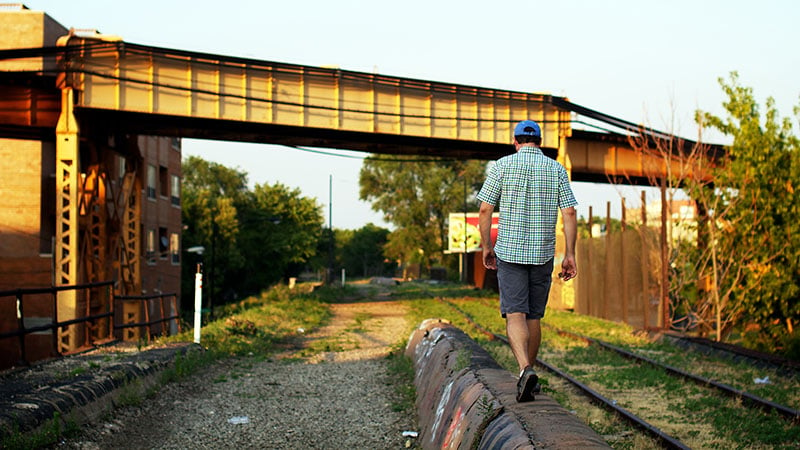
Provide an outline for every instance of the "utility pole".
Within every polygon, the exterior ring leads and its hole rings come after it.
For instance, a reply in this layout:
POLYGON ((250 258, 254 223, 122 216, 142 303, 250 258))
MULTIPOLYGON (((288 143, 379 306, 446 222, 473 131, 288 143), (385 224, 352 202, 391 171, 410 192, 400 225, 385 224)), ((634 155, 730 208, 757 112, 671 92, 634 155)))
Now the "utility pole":
POLYGON ((461 278, 462 283, 466 283, 469 277, 468 274, 468 269, 467 258, 468 254, 467 245, 467 184, 466 169, 462 172, 464 180, 464 224, 464 250, 462 255, 461 268, 462 269, 461 278))
POLYGON ((329 176, 329 256, 328 269, 326 275, 326 283, 333 283, 334 249, 334 237, 332 229, 332 173, 329 176))

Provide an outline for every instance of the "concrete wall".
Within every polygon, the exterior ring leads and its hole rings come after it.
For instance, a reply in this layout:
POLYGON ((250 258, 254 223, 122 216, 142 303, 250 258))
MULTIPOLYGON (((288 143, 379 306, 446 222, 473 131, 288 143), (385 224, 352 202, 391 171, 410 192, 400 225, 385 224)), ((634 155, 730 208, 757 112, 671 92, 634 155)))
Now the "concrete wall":
POLYGON ((412 334, 405 352, 414 362, 420 433, 417 442, 424 449, 464 448, 491 449, 543 449, 610 448, 600 436, 545 394, 538 394, 533 402, 517 403, 515 399, 516 377, 498 365, 490 355, 459 329, 434 319, 424 321, 412 334))
MULTIPOLYGON (((49 287, 52 283, 52 264, 51 241, 53 228, 45 223, 55 219, 48 214, 49 209, 42 207, 43 198, 51 198, 53 210, 56 202, 51 197, 41 195, 52 179, 50 171, 52 164, 43 163, 43 155, 51 155, 54 161, 54 143, 8 139, 0 139, 0 239, 0 291, 10 290, 23 287, 49 287)), ((24 307, 26 326, 36 326, 51 322, 53 313, 52 297, 48 295, 31 295, 26 297, 24 307)), ((32 360, 52 356, 52 333, 41 332, 26 337, 25 343, 32 360)), ((0 297, 0 331, 17 330, 16 298, 12 296, 0 297)), ((1 339, 0 344, 0 367, 7 367, 17 362, 19 343, 18 339, 1 339)))
MULTIPOLYGON (((9 8, 0 9, 0 14, 2 25, 2 31, 0 35, 0 49, 45 47, 55 46, 58 38, 67 34, 68 30, 62 25, 43 12, 19 8, 9 8)), ((24 71, 53 70, 56 65, 55 57, 39 57, 19 60, 0 61, 0 71, 24 71)))

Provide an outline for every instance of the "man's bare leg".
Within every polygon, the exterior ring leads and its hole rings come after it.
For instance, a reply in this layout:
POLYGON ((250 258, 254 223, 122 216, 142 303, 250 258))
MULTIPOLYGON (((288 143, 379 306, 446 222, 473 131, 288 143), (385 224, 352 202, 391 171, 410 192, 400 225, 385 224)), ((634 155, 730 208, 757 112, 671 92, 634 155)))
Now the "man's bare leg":
POLYGON ((531 319, 527 320, 528 336, 528 343, 527 354, 529 363, 532 365, 536 362, 541 341, 541 328, 540 319, 531 319))
POLYGON ((531 365, 531 360, 529 359, 531 338, 530 333, 529 321, 526 321, 526 313, 508 313, 506 317, 507 332, 511 349, 518 363, 520 372, 531 365))

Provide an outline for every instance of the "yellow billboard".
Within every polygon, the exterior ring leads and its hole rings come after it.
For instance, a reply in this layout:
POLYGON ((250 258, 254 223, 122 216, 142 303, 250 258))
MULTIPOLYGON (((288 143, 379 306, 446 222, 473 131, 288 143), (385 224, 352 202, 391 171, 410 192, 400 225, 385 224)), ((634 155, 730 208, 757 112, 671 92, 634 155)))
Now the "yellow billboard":
MULTIPOLYGON (((476 252, 481 250, 481 238, 478 223, 479 213, 449 213, 448 246, 447 253, 455 253, 476 252)), ((491 232, 492 240, 496 240, 499 214, 495 212, 492 217, 492 228, 491 232)))

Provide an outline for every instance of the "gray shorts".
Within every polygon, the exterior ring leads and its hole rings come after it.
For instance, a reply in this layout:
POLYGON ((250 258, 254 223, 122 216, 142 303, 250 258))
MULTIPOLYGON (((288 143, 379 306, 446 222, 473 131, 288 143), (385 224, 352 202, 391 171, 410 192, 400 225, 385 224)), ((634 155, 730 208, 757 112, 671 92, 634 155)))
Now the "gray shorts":
POLYGON ((497 274, 500 296, 500 306, 501 314, 505 318, 508 313, 515 313, 519 312, 526 313, 528 319, 541 319, 544 314, 552 281, 553 259, 542 265, 534 265, 510 263, 497 259, 497 274))

